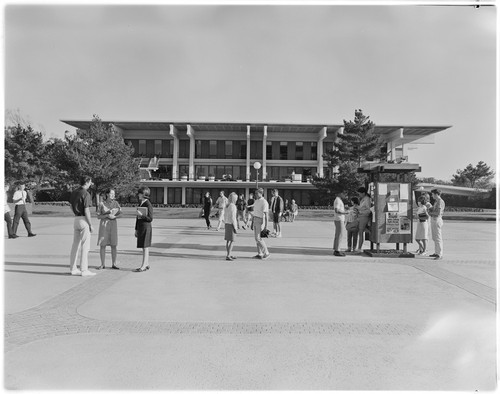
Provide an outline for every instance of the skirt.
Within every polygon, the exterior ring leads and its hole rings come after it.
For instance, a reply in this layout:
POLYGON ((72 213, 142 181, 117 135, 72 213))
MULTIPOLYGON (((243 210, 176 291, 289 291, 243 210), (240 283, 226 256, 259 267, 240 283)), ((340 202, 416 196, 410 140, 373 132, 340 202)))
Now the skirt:
POLYGON ((233 224, 227 224, 226 222, 225 227, 225 233, 224 240, 229 241, 234 241, 235 239, 235 234, 233 224))
POLYGON ((152 228, 151 223, 147 222, 143 222, 142 224, 140 221, 137 227, 137 248, 144 248, 149 247, 151 246, 152 238, 152 228))
POLYGON ((116 246, 118 242, 118 237, 117 224, 116 220, 102 219, 99 226, 98 240, 97 244, 101 246, 116 246))
POLYGON ((428 221, 422 222, 418 221, 415 235, 415 239, 418 240, 428 240, 429 238, 429 225, 428 221))

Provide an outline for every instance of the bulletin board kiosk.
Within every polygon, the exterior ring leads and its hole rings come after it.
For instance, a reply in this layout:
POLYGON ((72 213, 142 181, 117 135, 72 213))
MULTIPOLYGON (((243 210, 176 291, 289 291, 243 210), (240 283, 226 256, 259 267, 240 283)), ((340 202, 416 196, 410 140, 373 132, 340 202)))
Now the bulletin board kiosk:
POLYGON ((364 252, 373 257, 414 257, 414 254, 408 252, 407 245, 413 242, 413 202, 412 187, 409 181, 409 173, 421 171, 420 165, 407 163, 396 164, 384 163, 367 163, 358 169, 359 172, 369 173, 370 181, 367 188, 372 200, 372 219, 369 237, 371 244, 370 250, 364 252), (383 181, 381 174, 395 174, 392 181, 383 181), (381 249, 380 244, 395 244, 395 249, 381 249), (400 244, 404 246, 400 252, 400 244))

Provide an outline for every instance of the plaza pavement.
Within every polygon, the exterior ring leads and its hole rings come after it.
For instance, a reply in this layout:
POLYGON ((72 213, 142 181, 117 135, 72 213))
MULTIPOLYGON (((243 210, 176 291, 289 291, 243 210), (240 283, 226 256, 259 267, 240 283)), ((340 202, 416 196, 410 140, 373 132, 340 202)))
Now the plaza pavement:
MULTIPOLYGON (((203 219, 155 219, 149 272, 135 273, 131 270, 140 266, 141 254, 135 247, 133 218, 119 219, 119 271, 106 269, 93 277, 70 277, 67 263, 72 240, 72 218, 31 216, 36 238, 27 238, 22 224, 16 240, 5 239, 5 296, 4 387, 8 389, 109 389, 274 390, 488 390, 496 387, 495 311, 496 307, 495 222, 446 222, 444 229, 445 259, 437 262, 428 258, 375 258, 357 255, 332 257, 333 222, 299 221, 283 224, 283 238, 266 240, 272 256, 267 260, 251 259, 257 252, 251 231, 242 229, 234 245, 235 261, 225 261, 223 232, 205 230, 203 219)), ((94 232, 89 266, 99 266, 99 253, 94 232)), ((109 249, 106 264, 110 266, 109 249)))

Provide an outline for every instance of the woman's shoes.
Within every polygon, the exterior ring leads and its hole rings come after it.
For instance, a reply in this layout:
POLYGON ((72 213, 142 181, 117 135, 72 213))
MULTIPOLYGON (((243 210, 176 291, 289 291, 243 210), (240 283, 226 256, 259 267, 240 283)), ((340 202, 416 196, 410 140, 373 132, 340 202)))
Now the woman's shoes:
POLYGON ((150 267, 148 266, 144 268, 139 268, 134 270, 134 272, 144 272, 150 269, 150 267))
POLYGON ((120 268, 115 265, 112 265, 111 269, 114 269, 119 270, 120 268))
POLYGON ((105 269, 105 266, 103 265, 100 266, 95 269, 100 270, 105 269))

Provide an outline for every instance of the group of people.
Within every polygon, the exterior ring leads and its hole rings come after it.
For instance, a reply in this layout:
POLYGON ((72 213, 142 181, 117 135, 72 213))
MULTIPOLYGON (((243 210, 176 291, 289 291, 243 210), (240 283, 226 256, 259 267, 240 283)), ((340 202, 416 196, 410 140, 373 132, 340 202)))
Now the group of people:
POLYGON ((8 203, 8 192, 10 188, 9 184, 5 184, 5 196, 4 221, 6 222, 8 238, 10 239, 14 239, 18 238, 17 231, 20 220, 22 219, 28 234, 28 237, 33 237, 37 235, 31 231, 31 223, 28 216, 27 203, 30 203, 30 194, 27 193, 25 183, 19 183, 16 187, 16 189, 13 195, 12 200, 15 206, 14 211, 14 218, 11 217, 11 209, 8 203))
MULTIPOLYGON (((346 198, 346 192, 340 192, 337 196, 334 202, 334 220, 335 228, 334 243, 333 247, 335 256, 345 256, 345 253, 340 250, 340 245, 344 231, 344 227, 347 234, 347 247, 346 252, 357 252, 361 254, 365 236, 365 232, 369 231, 370 220, 373 213, 373 209, 371 205, 371 199, 365 187, 360 187, 357 191, 359 196, 350 198, 347 208, 343 202, 346 198)), ((439 260, 443 258, 443 246, 442 233, 443 221, 442 217, 444 212, 445 203, 441 196, 441 189, 434 189, 430 192, 435 204, 430 204, 430 197, 427 193, 418 198, 417 218, 418 218, 415 234, 415 239, 420 248, 414 252, 419 255, 427 256, 427 244, 431 233, 435 246, 435 252, 428 256, 439 260)))
MULTIPOLYGON (((90 176, 82 176, 80 180, 80 186, 72 192, 70 199, 70 205, 75 216, 73 225, 74 231, 73 242, 70 255, 70 274, 77 276, 92 276, 96 274, 90 271, 88 265, 88 255, 90 248, 90 241, 93 230, 90 209, 92 205, 91 197, 88 191, 93 182, 90 176), (80 268, 77 267, 80 260, 80 268)), ((115 199, 115 192, 112 188, 104 192, 104 197, 97 209, 97 217, 100 219, 97 242, 100 247, 100 256, 101 264, 98 269, 105 269, 106 246, 110 246, 112 259, 111 269, 119 269, 117 262, 118 227, 116 221, 122 213, 121 207, 115 199)), ((142 248, 142 264, 134 272, 143 272, 149 270, 149 247, 151 246, 152 236, 153 207, 149 200, 150 191, 149 187, 141 187, 137 193, 139 204, 136 211, 135 236, 137 240, 137 248, 142 248)))

